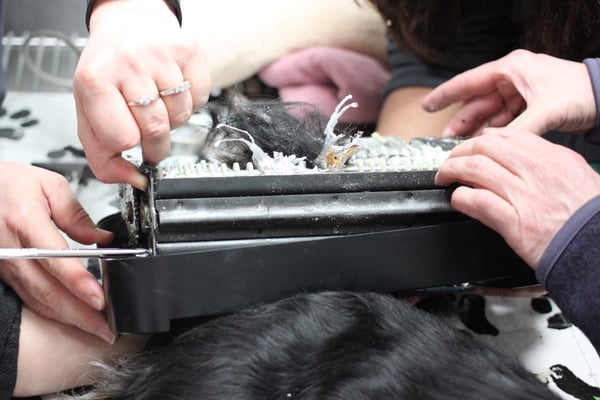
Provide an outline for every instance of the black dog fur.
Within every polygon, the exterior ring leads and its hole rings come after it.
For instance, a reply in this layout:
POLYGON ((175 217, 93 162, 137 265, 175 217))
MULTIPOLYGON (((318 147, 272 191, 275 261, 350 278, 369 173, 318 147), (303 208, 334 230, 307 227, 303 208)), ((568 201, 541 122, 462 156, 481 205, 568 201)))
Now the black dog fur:
POLYGON ((327 292, 314 294, 304 294, 205 322, 163 343, 151 345, 143 352, 125 360, 114 369, 107 369, 96 389, 86 395, 86 399, 144 400, 281 399, 338 399, 342 400, 387 399, 484 399, 488 400, 557 399, 551 391, 515 361, 483 344, 464 331, 454 328, 443 320, 394 297, 371 293, 327 292))

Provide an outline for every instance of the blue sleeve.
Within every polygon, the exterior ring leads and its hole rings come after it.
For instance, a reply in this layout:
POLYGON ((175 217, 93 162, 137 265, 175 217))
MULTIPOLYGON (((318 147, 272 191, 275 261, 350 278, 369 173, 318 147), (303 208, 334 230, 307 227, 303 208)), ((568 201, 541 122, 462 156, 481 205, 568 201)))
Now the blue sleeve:
POLYGON ((597 292, 600 287, 600 247, 597 243, 600 239, 600 196, 597 196, 580 208, 557 233, 544 253, 536 270, 536 275, 539 281, 544 285, 550 296, 562 310, 563 314, 587 336, 596 349, 600 350, 600 297, 597 292))
POLYGON ((591 142, 595 143, 600 144, 600 58, 588 58, 583 61, 586 66, 591 80, 593 92, 595 100, 596 110, 596 120, 595 127, 593 130, 586 134, 586 139, 591 142))

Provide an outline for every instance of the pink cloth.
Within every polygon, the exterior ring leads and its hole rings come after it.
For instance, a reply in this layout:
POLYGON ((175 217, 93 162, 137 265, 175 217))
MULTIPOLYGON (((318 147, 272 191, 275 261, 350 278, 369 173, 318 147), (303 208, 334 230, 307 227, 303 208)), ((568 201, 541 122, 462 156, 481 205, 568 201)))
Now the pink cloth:
POLYGON ((265 67, 259 72, 259 76, 265 84, 278 89, 280 98, 284 101, 313 103, 324 115, 329 116, 338 104, 346 95, 351 94, 359 106, 345 113, 340 121, 344 123, 374 123, 377 119, 383 99, 382 95, 384 86, 390 76, 390 72, 387 66, 371 56, 343 49, 330 47, 310 47, 286 55, 265 67))

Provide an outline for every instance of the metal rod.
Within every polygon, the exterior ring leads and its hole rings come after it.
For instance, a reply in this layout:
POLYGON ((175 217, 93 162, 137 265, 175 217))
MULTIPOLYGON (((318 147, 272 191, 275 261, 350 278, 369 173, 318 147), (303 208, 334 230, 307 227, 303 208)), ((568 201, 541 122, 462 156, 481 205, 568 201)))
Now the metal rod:
POLYGON ((145 256, 149 255, 149 250, 140 248, 131 249, 111 248, 92 248, 70 249, 49 249, 27 248, 0 248, 0 259, 32 259, 55 258, 115 258, 141 256, 145 256))

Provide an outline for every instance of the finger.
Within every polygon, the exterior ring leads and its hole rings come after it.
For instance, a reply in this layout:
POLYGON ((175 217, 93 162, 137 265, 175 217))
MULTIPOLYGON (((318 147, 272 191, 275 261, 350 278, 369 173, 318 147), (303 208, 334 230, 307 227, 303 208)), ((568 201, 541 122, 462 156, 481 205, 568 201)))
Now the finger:
MULTIPOLYGON (((133 115, 139 128, 140 142, 144 161, 148 162, 152 164, 157 164, 169 155, 170 151, 170 132, 169 113, 165 104, 159 97, 159 89, 154 81, 149 76, 125 81, 122 88, 123 97, 128 102, 130 111, 133 115), (148 96, 158 98, 146 105, 131 105, 131 102, 141 99, 148 96)), ((120 103, 124 103, 123 98, 120 103)))
POLYGON ((47 200, 50 211, 50 215, 55 224, 72 238, 78 242, 85 244, 101 243, 106 244, 110 242, 113 236, 111 232, 98 228, 73 194, 66 180, 61 177, 54 178, 55 174, 51 174, 43 184, 42 189, 47 200))
POLYGON ((182 125, 189 119, 194 110, 202 106, 208 101, 210 90, 210 83, 208 67, 206 62, 206 58, 202 52, 196 51, 194 56, 184 62, 177 71, 174 70, 162 77, 157 77, 156 81, 159 88, 161 97, 167 108, 169 115, 169 121, 172 129, 182 125))
POLYGON ((507 125, 525 111, 527 107, 527 104, 524 98, 517 92, 512 83, 506 81, 501 81, 498 85, 499 93, 504 101, 504 105, 498 113, 489 119, 487 125, 493 127, 502 127, 507 125))
POLYGON ((510 240, 513 236, 511 229, 517 226, 518 218, 516 211, 510 203, 505 199, 492 190, 484 188, 473 188, 465 186, 460 186, 454 190, 451 199, 451 203, 453 207, 460 212, 474 218, 498 233, 507 240, 510 246, 510 240))
POLYGON ((197 44, 198 49, 194 52, 194 56, 186 60, 184 64, 181 66, 184 79, 189 81, 191 86, 190 91, 192 99, 192 111, 196 110, 206 104, 209 98, 211 88, 210 73, 206 57, 204 53, 199 49, 200 45, 197 44))
POLYGON ((523 168, 528 169, 526 164, 531 157, 530 152, 532 148, 538 148, 541 143, 538 141, 545 141, 534 134, 516 129, 500 128, 487 128, 483 130, 483 135, 479 137, 467 140, 453 148, 450 154, 449 159, 479 155, 484 156, 511 173, 515 176, 520 176, 523 172, 523 168))
POLYGON ((553 129, 560 129, 560 126, 550 126, 547 110, 536 106, 532 105, 507 125, 513 128, 533 133, 537 135, 541 135, 553 129))
MULTIPOLYGON (((77 97, 77 103, 78 123, 85 122, 87 123, 79 129, 80 136, 93 137, 105 148, 111 150, 111 154, 119 154, 134 147, 139 143, 140 133, 136 120, 118 88, 113 85, 108 85, 104 82, 98 83, 91 81, 86 81, 81 84, 85 86, 85 90, 73 90, 77 97)), ((131 93, 132 99, 137 99, 143 95, 139 93, 131 93)), ((153 89, 155 94, 157 89, 153 89)))
POLYGON ((496 90, 496 83, 505 76, 500 59, 485 64, 457 75, 448 81, 440 85, 425 96, 422 102, 423 108, 427 111, 438 111, 454 103, 467 100, 472 97, 490 93, 496 90))
POLYGON ((147 178, 141 174, 136 166, 122 158, 121 153, 112 151, 101 143, 97 138, 87 121, 86 117, 78 112, 79 139, 85 150, 87 161, 95 176, 99 180, 106 183, 118 183, 123 182, 128 183, 141 190, 145 190, 148 184, 147 178))
POLYGON ((487 122, 487 127, 503 127, 507 125, 515 119, 515 114, 507 108, 504 108, 496 114, 490 117, 487 122))
POLYGON ((177 80, 172 76, 167 79, 161 80, 157 80, 158 87, 161 88, 159 93, 163 102, 167 108, 169 119, 170 129, 174 129, 183 124, 188 120, 192 113, 193 107, 192 95, 190 91, 191 85, 190 81, 185 81, 182 77, 177 80))
MULTIPOLYGON (((98 310, 103 309, 105 305, 104 294, 102 288, 95 277, 88 271, 78 259, 55 259, 49 258, 36 261, 36 265, 43 268, 73 294, 91 306, 98 310)), ((39 215, 31 215, 38 221, 42 221, 33 229, 24 227, 21 232, 21 243, 24 247, 39 248, 67 248, 68 246, 64 238, 51 222, 47 216, 39 215)), ((43 302, 39 297, 36 297, 38 301, 43 302)), ((30 282, 31 285, 35 285, 35 282, 30 282)))
POLYGON ((99 311, 105 309, 105 299, 102 287, 94 276, 79 260, 71 259, 62 259, 57 258, 53 259, 48 259, 40 260, 41 266, 58 281, 61 283, 64 288, 90 306, 99 311))
MULTIPOLYGON (((54 248, 59 249, 68 247, 64 236, 56 227, 52 219, 54 210, 58 208, 61 217, 68 216, 69 212, 62 211, 55 203, 67 198, 65 206, 68 207, 74 199, 70 199, 71 191, 63 177, 49 173, 40 177, 45 180, 41 184, 41 188, 44 192, 43 199, 30 200, 31 205, 28 216, 29 220, 36 221, 36 224, 25 224, 9 228, 17 233, 12 236, 19 239, 15 241, 20 247, 43 248, 54 248), (60 192, 68 194, 59 194, 55 192, 60 192)), ((43 267, 75 295, 93 307, 99 310, 104 308, 104 292, 95 278, 83 265, 78 259, 54 259, 50 258, 36 261, 35 265, 43 267)), ((88 232, 83 232, 83 236, 106 238, 108 234, 96 232, 93 224, 85 212, 81 214, 84 222, 88 224, 88 232)))
POLYGON ((13 268, 18 268, 20 274, 19 279, 13 279, 8 283, 22 300, 26 304, 39 314, 65 324, 77 327, 82 330, 99 337, 109 343, 114 343, 115 336, 110 329, 102 313, 92 308, 74 296, 52 277, 29 260, 22 260, 13 268))
POLYGON ((521 184, 520 180, 504 167, 486 156, 478 154, 468 156, 448 158, 441 166, 436 175, 435 180, 436 184, 444 186, 457 182, 477 188, 483 188, 492 192, 507 201, 510 199, 510 194, 514 187, 521 184))
POLYGON ((496 92, 492 92, 472 98, 464 103, 463 105, 450 120, 443 131, 441 135, 445 137, 452 136, 467 136, 471 135, 483 125, 485 125, 490 117, 501 111, 504 105, 504 99, 496 92))
MULTIPOLYGON (((192 94, 191 94, 188 89, 183 92, 162 96, 162 99, 168 111, 169 119, 170 129, 174 129, 184 124, 189 119, 192 114, 193 106, 192 94)), ((169 86, 166 90, 168 91, 169 89, 178 90, 186 85, 192 85, 187 81, 183 81, 179 83, 169 86)))

